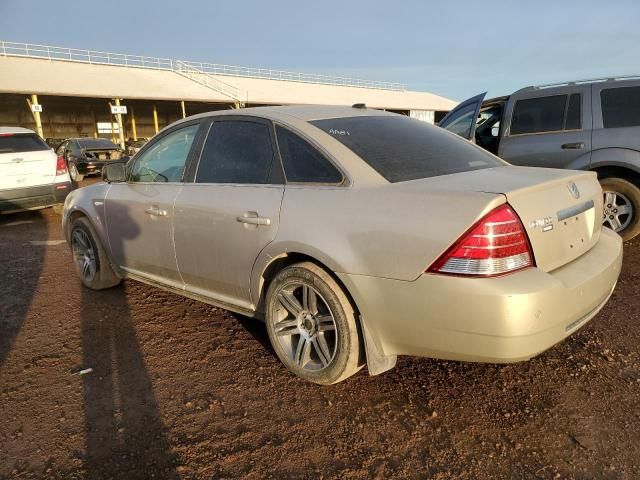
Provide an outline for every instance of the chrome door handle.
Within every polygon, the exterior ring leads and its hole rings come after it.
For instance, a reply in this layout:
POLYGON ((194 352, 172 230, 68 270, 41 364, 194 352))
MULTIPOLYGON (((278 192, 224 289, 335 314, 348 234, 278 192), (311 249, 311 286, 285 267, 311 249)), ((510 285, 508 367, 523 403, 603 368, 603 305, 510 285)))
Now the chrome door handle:
POLYGON ((585 147, 584 143, 580 142, 575 142, 577 143, 566 143, 561 146, 562 149, 582 149, 585 147))
POLYGON ((162 210, 157 207, 147 207, 149 208, 145 209, 145 213, 154 216, 164 216, 168 215, 166 210, 162 210))
POLYGON ((258 216, 257 212, 251 211, 243 213, 243 216, 237 217, 236 220, 240 223, 251 225, 260 226, 267 226, 271 224, 271 219, 266 217, 262 217, 258 216))

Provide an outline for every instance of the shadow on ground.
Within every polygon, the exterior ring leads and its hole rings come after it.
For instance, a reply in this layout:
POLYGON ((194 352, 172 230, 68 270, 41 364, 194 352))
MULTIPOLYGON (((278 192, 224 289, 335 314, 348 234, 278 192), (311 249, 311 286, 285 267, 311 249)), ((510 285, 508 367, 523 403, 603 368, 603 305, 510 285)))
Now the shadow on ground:
POLYGON ((84 376, 83 385, 86 442, 85 471, 93 478, 178 478, 175 470, 176 458, 171 452, 153 389, 152 381, 146 367, 129 313, 125 288, 121 286, 98 293, 82 287, 81 324, 83 348, 83 368, 93 367, 93 374, 84 376))
POLYGON ((0 273, 4 280, 0 286, 0 368, 3 365, 21 329, 37 290, 44 262, 46 247, 45 241, 48 237, 48 227, 39 210, 17 214, 0 216, 0 273), (20 255, 15 255, 15 248, 19 244, 24 244, 20 255), (3 248, 3 245, 10 246, 14 248, 3 248))

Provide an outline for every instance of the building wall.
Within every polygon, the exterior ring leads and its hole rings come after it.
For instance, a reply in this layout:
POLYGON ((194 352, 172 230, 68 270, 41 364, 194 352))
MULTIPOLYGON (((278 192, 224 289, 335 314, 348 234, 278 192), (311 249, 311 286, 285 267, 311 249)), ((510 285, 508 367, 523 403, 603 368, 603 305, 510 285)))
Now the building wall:
MULTIPOLYGON (((110 99, 52 96, 38 96, 38 102, 43 108, 41 119, 45 138, 91 137, 96 136, 111 138, 111 133, 97 134, 96 122, 113 122, 117 128, 117 119, 110 113, 109 102, 114 102, 110 99)), ((125 140, 133 136, 132 116, 135 115, 137 136, 149 138, 155 134, 153 115, 153 104, 157 109, 159 130, 181 118, 182 114, 180 102, 166 101, 122 100, 120 104, 128 106, 128 114, 123 116, 123 127, 125 140)), ((12 94, 0 94, 0 126, 18 126, 36 130, 35 121, 27 103, 28 95, 12 94)), ((187 102, 185 105, 187 116, 210 111, 230 108, 229 104, 187 102)))

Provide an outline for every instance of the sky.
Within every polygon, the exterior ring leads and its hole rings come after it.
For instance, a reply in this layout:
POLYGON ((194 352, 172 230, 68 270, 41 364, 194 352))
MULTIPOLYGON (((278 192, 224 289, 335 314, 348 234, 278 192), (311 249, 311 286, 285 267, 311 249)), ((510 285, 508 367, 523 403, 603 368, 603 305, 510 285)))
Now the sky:
POLYGON ((586 78, 640 73, 640 2, 636 0, 474 1, 446 1, 328 0, 308 2, 301 0, 183 0, 177 1, 117 0, 0 0, 0 40, 21 42, 200 61, 345 76, 404 83, 411 90, 429 91, 458 101, 487 90, 491 96, 508 94, 527 85, 586 78))

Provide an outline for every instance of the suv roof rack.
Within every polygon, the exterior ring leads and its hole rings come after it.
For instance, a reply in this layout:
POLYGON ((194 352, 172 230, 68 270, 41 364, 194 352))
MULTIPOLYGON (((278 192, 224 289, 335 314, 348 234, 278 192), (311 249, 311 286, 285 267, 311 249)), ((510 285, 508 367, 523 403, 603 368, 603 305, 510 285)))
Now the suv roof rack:
POLYGON ((549 88, 563 86, 567 86, 591 83, 611 81, 620 81, 625 80, 640 79, 640 75, 626 75, 622 76, 617 76, 585 79, 552 83, 526 87, 520 90, 532 90, 549 88))

